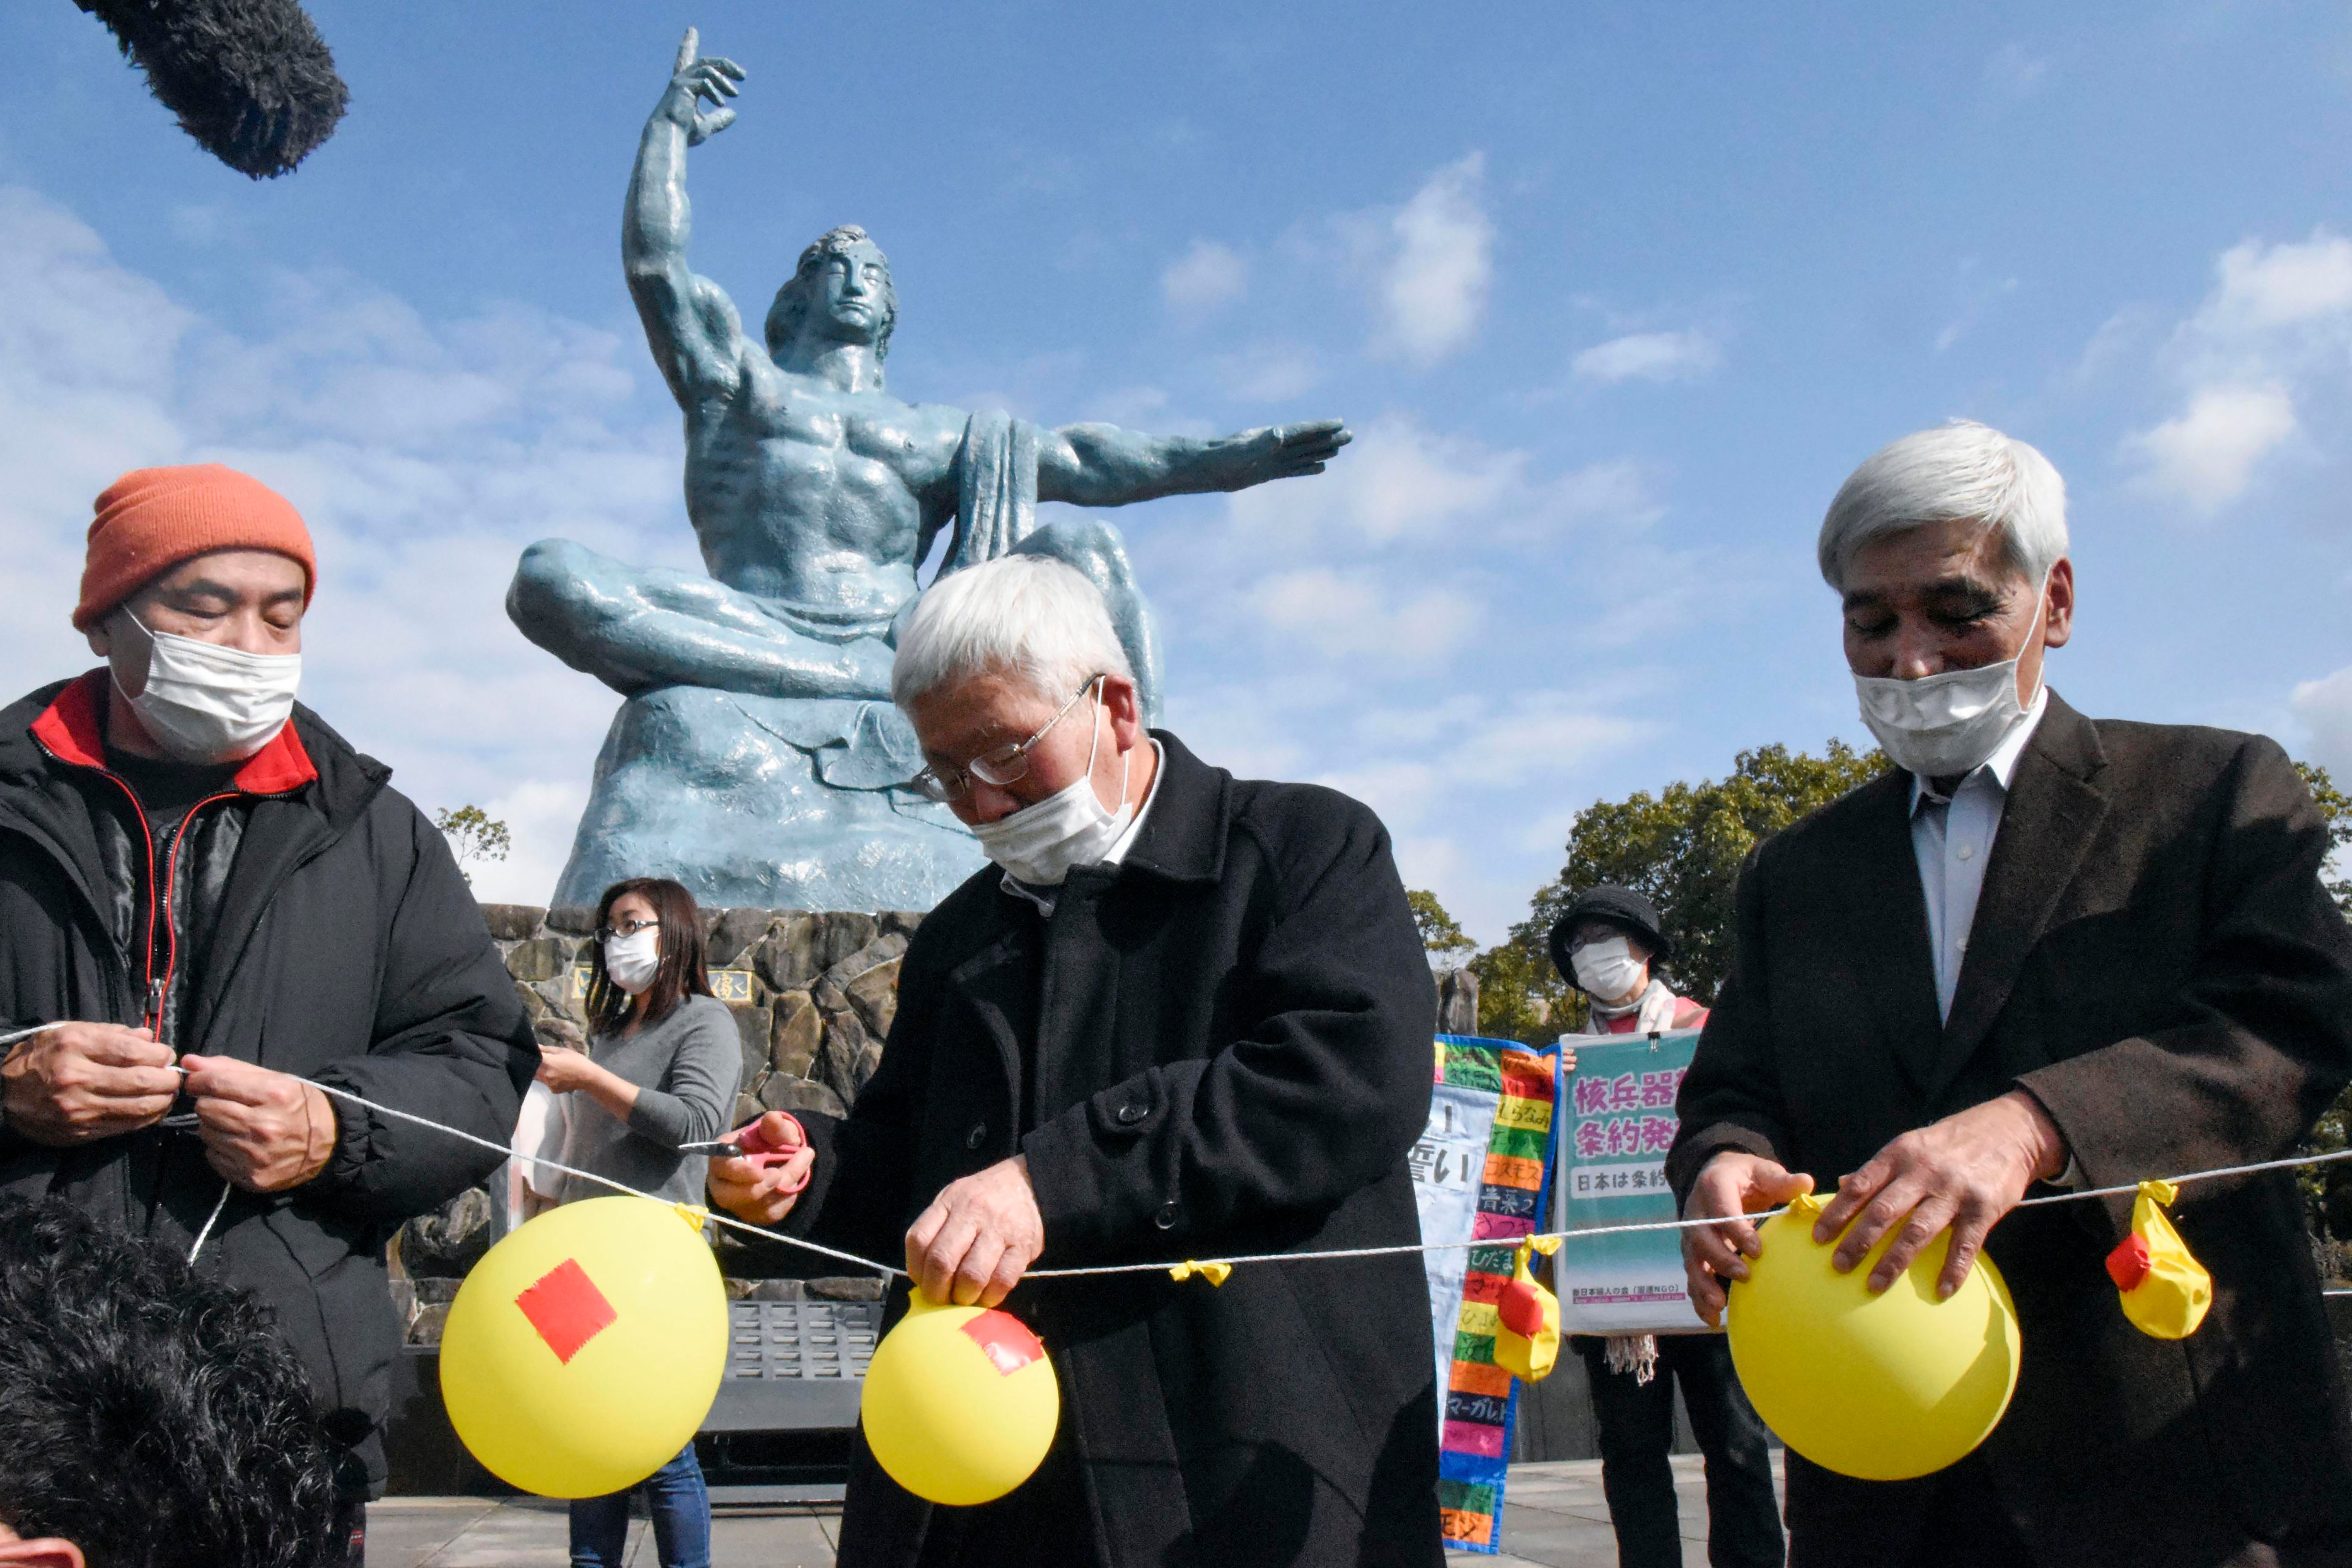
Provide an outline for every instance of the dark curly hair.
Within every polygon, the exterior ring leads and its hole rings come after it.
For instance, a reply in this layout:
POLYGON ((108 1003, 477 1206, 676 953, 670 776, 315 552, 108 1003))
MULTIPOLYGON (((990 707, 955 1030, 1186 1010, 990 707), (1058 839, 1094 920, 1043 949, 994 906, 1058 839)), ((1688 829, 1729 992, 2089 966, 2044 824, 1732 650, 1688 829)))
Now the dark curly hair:
MULTIPOLYGON (((763 333, 771 356, 780 361, 790 348, 811 303, 817 271, 830 258, 842 254, 853 244, 873 242, 862 226, 840 226, 824 233, 802 253, 794 275, 781 287, 765 319, 763 333)), ((887 361, 897 310, 895 288, 886 257, 883 262, 882 309, 874 347, 877 363, 887 361)))
POLYGON ((57 1202, 0 1197, 0 1520, 25 1539, 54 1536, 75 1542, 91 1568, 301 1568, 330 1560, 335 1461, 301 1363, 276 1333, 269 1312, 251 1297, 205 1279, 173 1255, 140 1239, 102 1232, 79 1212, 57 1202))

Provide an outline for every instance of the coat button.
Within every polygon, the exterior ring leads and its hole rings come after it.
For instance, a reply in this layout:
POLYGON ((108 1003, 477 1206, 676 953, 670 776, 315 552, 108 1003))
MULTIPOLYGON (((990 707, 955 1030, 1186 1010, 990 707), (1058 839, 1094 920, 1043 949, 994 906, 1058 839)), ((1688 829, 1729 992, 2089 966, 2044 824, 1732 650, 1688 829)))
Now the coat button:
POLYGON ((968 1151, 978 1152, 987 1140, 988 1129, 985 1122, 974 1124, 967 1134, 965 1144, 968 1151))
POLYGON ((1163 1205, 1155 1214, 1154 1222, 1157 1227, 1163 1230, 1172 1229, 1177 1224, 1179 1216, 1179 1206, 1175 1201, 1171 1200, 1163 1205))
POLYGON ((1142 1121, 1150 1116, 1150 1109, 1148 1105, 1130 1102, 1120 1106, 1116 1113, 1116 1120, 1120 1125, 1131 1126, 1142 1121))

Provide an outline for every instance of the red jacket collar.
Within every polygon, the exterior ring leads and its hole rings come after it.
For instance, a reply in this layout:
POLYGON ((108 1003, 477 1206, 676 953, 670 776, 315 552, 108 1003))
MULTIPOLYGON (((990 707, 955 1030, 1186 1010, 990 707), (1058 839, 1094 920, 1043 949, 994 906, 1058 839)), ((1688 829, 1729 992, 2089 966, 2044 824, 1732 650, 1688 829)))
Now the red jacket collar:
MULTIPOLYGON (((55 757, 67 764, 105 771, 103 733, 108 672, 101 667, 71 682, 29 727, 34 738, 55 757)), ((289 720, 273 738, 242 765, 230 782, 241 793, 273 795, 289 793, 317 780, 318 771, 289 720)))

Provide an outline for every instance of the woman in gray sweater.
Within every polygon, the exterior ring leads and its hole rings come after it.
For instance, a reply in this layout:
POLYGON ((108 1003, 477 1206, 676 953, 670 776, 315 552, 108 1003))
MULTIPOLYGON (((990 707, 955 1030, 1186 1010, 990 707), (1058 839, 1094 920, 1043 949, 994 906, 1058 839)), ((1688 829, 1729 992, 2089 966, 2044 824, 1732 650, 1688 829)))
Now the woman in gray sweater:
MULTIPOLYGON (((739 1034, 728 1008, 710 994, 699 913, 688 890, 673 880, 645 879, 615 883, 601 899, 586 1005, 591 1031, 587 1051, 542 1047, 539 1080, 566 1099, 562 1163, 671 1201, 700 1205, 705 1160, 680 1154, 679 1145, 713 1140, 727 1124, 740 1081, 739 1034)), ((692 1441, 647 1482, 661 1568, 709 1568, 709 1508, 692 1441)), ((620 1568, 625 1547, 628 1492, 571 1504, 571 1551, 573 1568, 620 1568)), ((564 1179, 563 1202, 609 1195, 610 1189, 572 1175, 564 1179)))

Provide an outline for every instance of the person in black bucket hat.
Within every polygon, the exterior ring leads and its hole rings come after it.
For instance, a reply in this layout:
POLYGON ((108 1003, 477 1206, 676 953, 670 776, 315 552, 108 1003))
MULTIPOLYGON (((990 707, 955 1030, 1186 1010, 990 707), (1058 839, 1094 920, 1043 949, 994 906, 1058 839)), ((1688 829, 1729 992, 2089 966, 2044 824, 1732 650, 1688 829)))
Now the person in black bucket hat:
MULTIPOLYGON (((1691 1333, 1576 1334, 1568 1340, 1585 1363, 1599 1431, 1603 1488, 1622 1564, 1629 1568, 1666 1568, 1682 1563, 1682 1541, 1669 1456, 1674 1437, 1676 1384, 1706 1459, 1709 1520, 1708 1561, 1719 1568, 1780 1568, 1784 1546, 1770 1468, 1768 1433, 1739 1385, 1724 1336, 1699 1331, 1694 1316, 1691 1333)), ((1654 903, 1623 886, 1598 885, 1580 892, 1549 932, 1549 952, 1563 979, 1587 994, 1586 1037, 1622 1036, 1698 1027, 1708 1009, 1674 993, 1654 972, 1674 952, 1654 903)), ((1573 1070, 1577 1057, 1569 1037, 1562 1039, 1563 1070, 1573 1070)))

